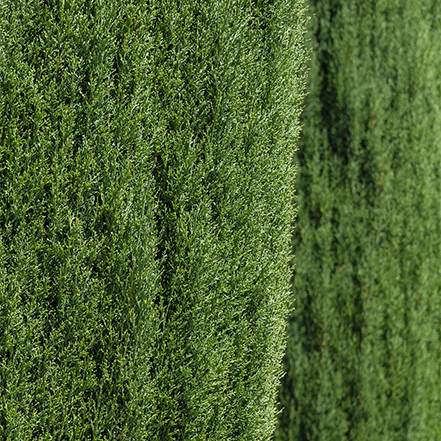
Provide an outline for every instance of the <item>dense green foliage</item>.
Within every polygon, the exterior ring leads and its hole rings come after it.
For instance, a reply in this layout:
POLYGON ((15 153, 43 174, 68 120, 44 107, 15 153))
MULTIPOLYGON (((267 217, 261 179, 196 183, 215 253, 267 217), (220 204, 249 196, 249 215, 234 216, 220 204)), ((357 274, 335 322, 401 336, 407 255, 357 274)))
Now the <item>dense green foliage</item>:
POLYGON ((74 1, 4 0, 0 6, 0 440, 202 440, 268 440, 274 430, 276 387, 281 375, 285 322, 289 299, 290 236, 293 214, 293 153, 299 130, 298 122, 305 80, 304 18, 301 1, 278 0, 272 1, 74 1))
POLYGON ((439 35, 441 29, 439 3, 434 1, 319 1, 310 2, 311 23, 310 34, 313 51, 298 159, 298 178, 296 182, 298 214, 293 243, 296 267, 293 282, 296 309, 290 321, 287 353, 285 359, 286 374, 281 392, 283 409, 276 434, 277 441, 355 440, 366 441, 441 440, 441 273, 441 215, 440 168, 441 150, 440 87, 441 83, 439 35))

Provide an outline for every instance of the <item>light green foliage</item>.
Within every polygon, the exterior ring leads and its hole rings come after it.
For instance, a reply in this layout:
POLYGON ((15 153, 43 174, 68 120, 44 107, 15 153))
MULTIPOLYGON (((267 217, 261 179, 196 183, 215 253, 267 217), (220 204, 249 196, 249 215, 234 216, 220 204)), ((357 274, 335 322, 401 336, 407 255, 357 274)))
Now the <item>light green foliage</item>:
POLYGON ((290 299, 290 238, 293 215, 293 155, 299 131, 298 117, 301 109, 305 79, 304 19, 301 1, 204 1, 98 2, 21 0, 0 2, 0 438, 6 440, 253 440, 269 440, 275 427, 276 387, 281 375, 286 313, 290 299))
POLYGON ((440 156, 441 150, 439 48, 439 9, 436 2, 324 1, 312 1, 310 10, 312 17, 310 33, 313 52, 298 160, 297 201, 299 209, 293 244, 296 267, 293 282, 296 309, 291 318, 286 363, 287 372, 281 392, 282 411, 276 440, 438 440, 441 436, 440 370, 441 330, 440 262, 441 254, 440 156))

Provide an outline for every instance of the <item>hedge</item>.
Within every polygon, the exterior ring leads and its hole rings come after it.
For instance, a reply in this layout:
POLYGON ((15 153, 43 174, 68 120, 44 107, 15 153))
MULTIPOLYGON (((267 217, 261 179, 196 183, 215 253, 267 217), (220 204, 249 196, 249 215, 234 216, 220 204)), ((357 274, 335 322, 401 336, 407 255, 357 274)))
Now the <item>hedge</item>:
POLYGON ((128 2, 10 0, 1 3, 0 30, 0 438, 6 440, 270 440, 276 421, 276 388, 282 373, 286 318, 289 306, 290 243, 293 215, 293 156, 300 128, 298 120, 304 95, 306 50, 304 46, 305 20, 302 1, 174 1, 128 2))
POLYGON ((307 88, 308 94, 302 121, 304 125, 298 153, 298 178, 296 182, 298 213, 293 243, 296 264, 292 285, 296 308, 290 319, 285 367, 286 372, 280 394, 282 408, 275 440, 304 440, 439 440, 441 436, 441 295, 440 121, 439 5, 432 1, 412 2, 354 1, 310 1, 311 24, 309 30, 313 54, 307 88))

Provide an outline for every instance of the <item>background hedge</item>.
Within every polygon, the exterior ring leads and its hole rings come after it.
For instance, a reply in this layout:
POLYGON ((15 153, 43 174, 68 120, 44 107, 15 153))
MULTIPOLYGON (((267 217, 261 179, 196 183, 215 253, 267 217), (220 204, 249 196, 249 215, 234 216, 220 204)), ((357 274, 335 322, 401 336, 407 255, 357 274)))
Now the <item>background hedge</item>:
POLYGON ((276 440, 439 440, 441 436, 441 292, 440 288, 441 248, 440 161, 441 155, 439 37, 441 29, 439 3, 432 1, 347 1, 310 1, 310 35, 313 52, 298 160, 297 198, 298 214, 293 243, 296 267, 292 287, 297 307, 290 320, 289 337, 281 399, 284 410, 280 417, 276 440))
POLYGON ((72 1, 7 0, 0 3, 0 438, 4 440, 268 440, 274 430, 276 387, 281 375, 285 322, 289 299, 290 232, 293 215, 293 157, 305 79, 304 19, 301 1, 72 1))

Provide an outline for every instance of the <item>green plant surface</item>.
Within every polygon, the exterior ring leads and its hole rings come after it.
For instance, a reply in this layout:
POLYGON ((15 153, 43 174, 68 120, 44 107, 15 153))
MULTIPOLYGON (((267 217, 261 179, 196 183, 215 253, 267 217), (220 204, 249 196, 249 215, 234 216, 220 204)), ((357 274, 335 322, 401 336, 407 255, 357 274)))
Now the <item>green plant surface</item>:
POLYGON ((440 138, 439 9, 435 2, 329 1, 311 1, 310 6, 311 23, 309 33, 313 52, 307 88, 308 94, 302 119, 303 127, 297 158, 296 198, 298 213, 293 240, 295 267, 292 287, 296 308, 290 319, 288 345, 285 361, 286 374, 280 394, 282 409, 275 439, 279 441, 358 440, 437 440, 441 438, 440 376, 441 314, 440 280, 441 257, 440 138))
POLYGON ((290 239, 293 218, 294 176, 293 156, 297 142, 306 75, 305 18, 301 1, 85 1, 6 0, 0 3, 0 440, 159 440, 269 440, 276 424, 276 388, 281 376, 287 311, 289 307, 290 239))

